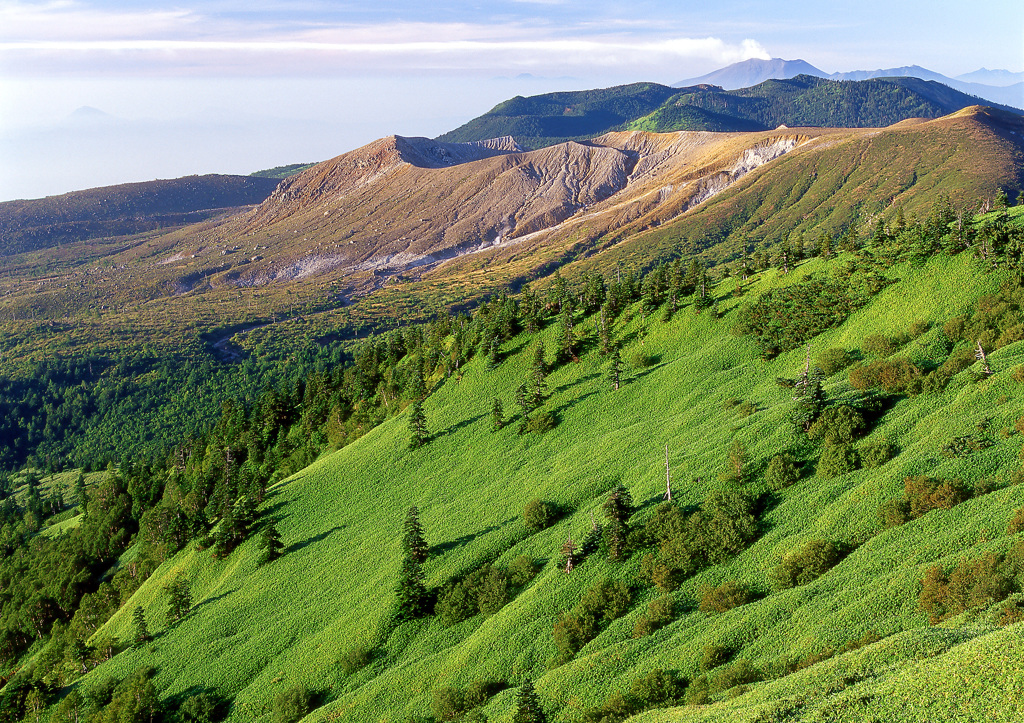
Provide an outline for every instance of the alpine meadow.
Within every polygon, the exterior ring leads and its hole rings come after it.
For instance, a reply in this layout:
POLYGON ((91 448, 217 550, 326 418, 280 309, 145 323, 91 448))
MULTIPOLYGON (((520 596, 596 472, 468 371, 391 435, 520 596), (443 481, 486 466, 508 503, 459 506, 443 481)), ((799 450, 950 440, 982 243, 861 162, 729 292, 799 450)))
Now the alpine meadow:
POLYGON ((514 98, 437 139, 389 136, 321 163, 289 165, 244 177, 215 175, 105 187, 0 206, 0 723, 482 723, 1017 721, 1024 715, 1024 117, 916 77, 839 81, 801 75, 731 92, 706 84, 677 89, 652 83, 514 98))

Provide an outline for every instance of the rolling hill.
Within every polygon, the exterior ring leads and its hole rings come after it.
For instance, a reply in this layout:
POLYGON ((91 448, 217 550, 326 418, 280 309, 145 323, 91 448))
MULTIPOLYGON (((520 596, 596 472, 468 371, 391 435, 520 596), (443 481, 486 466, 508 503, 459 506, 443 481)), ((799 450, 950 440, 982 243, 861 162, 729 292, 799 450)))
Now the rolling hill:
MULTIPOLYGON (((438 138, 447 142, 479 141, 491 137, 509 135, 526 148, 537 148, 570 139, 578 140, 616 130, 633 129, 661 132, 680 130, 735 131, 767 130, 782 125, 793 127, 884 127, 914 117, 935 118, 978 104, 978 98, 952 89, 937 82, 908 77, 891 77, 843 82, 802 74, 783 80, 769 80, 731 92, 707 83, 678 89, 647 83, 590 91, 556 93, 508 100, 485 114, 438 138)), ((1022 111, 1001 105, 1002 110, 1018 113, 1022 111)))

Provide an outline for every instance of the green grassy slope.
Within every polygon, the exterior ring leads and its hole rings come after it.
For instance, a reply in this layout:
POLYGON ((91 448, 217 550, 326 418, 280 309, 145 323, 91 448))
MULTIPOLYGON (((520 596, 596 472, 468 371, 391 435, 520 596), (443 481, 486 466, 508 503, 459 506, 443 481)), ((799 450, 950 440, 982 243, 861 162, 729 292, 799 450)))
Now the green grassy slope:
MULTIPOLYGON (((935 511, 901 527, 880 531, 877 504, 899 495, 906 474, 1002 478, 1018 465, 1019 436, 998 437, 993 447, 961 459, 941 458, 940 446, 990 416, 993 431, 1013 424, 1024 408, 1011 368, 1024 362, 1024 341, 990 355, 996 375, 979 384, 963 371, 942 394, 899 400, 867 439, 889 438, 903 452, 884 466, 826 480, 809 476, 782 492, 761 517, 765 532, 754 545, 732 560, 687 579, 675 594, 683 613, 669 626, 648 637, 632 639, 633 624, 657 591, 639 588, 630 611, 586 645, 571 663, 548 670, 555 649, 551 625, 600 577, 635 580, 640 556, 615 566, 594 555, 567 577, 556 565, 559 546, 569 533, 581 538, 616 480, 625 483, 646 516, 664 490, 664 446, 668 444, 676 495, 684 504, 696 504, 720 483, 730 440, 742 439, 760 469, 777 450, 793 445, 789 394, 774 383, 778 376, 794 376, 803 365, 802 349, 762 362, 752 342, 729 335, 735 303, 724 284, 721 320, 686 307, 668 324, 629 309, 615 331, 626 344, 624 358, 640 349, 655 360, 648 368, 631 370, 624 388, 613 392, 605 379, 607 362, 593 350, 550 374, 546 409, 556 412, 560 425, 544 435, 517 436, 513 425, 492 434, 488 412, 496 394, 512 409, 513 390, 527 375, 534 345, 524 335, 507 344, 501 366, 488 372, 480 358, 467 365, 462 380, 446 379, 424 405, 434 439, 420 451, 407 450, 406 413, 274 487, 264 508, 282 534, 287 554, 267 567, 257 568, 255 538, 220 562, 190 546, 162 567, 100 632, 129 637, 132 608, 142 604, 158 637, 148 648, 125 651, 89 674, 84 684, 149 663, 157 667, 156 683, 166 697, 206 687, 235 699, 230 720, 268 720, 274 694, 300 681, 320 696, 309 721, 401 721, 428 714, 432 689, 484 679, 502 680, 513 686, 532 677, 551 721, 577 721, 584 710, 656 666, 695 675, 706 643, 729 644, 741 655, 766 668, 782 656, 802 657, 876 632, 883 640, 710 706, 647 713, 645 720, 751 720, 772 709, 762 720, 816 720, 843 696, 883 720, 893 705, 928 706, 915 720, 992 720, 1007 710, 1000 687, 1019 673, 996 674, 1019 657, 1021 626, 1000 630, 985 613, 932 629, 916 605, 919 580, 931 563, 1008 547, 1007 521, 1024 501, 1024 488, 1004 486, 948 511, 935 511), (418 504, 432 555, 424 568, 433 587, 500 555, 505 563, 523 553, 546 563, 516 600, 488 619, 475 617, 447 629, 436 619, 406 623, 392 631, 389 625, 404 513, 418 504), (769 573, 785 552, 816 536, 861 545, 819 580, 717 616, 695 611, 698 586, 736 579, 769 592, 769 573), (165 631, 163 585, 181 571, 192 581, 196 609, 176 627, 165 631), (520 517, 524 505, 537 496, 574 510, 553 527, 530 537, 520 517), (355 644, 379 651, 368 667, 347 678, 336 663, 355 644), (733 397, 753 402, 758 411, 743 419, 722 402, 733 397), (866 702, 856 702, 858 686, 869 687, 866 702)), ((814 340, 815 348, 859 346, 867 334, 901 331, 918 319, 940 322, 970 309, 977 297, 999 284, 965 256, 935 258, 925 268, 895 267, 891 274, 900 279, 839 327, 814 340)), ((784 278, 766 272, 748 294, 791 283, 823 263, 815 259, 784 278)), ((496 695, 484 710, 493 722, 511 721, 514 689, 496 695)), ((851 390, 843 372, 827 380, 829 394, 838 398, 851 390)), ((544 332, 550 355, 555 327, 544 332)))

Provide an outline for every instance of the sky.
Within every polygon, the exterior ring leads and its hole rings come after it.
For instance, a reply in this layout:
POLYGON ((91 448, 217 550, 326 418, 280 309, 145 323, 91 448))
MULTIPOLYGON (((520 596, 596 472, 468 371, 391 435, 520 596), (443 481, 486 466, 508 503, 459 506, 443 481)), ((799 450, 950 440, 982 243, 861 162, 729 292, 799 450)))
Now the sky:
POLYGON ((720 0, 715 3, 663 0, 497 0, 362 2, 311 0, 135 0, 0 0, 0 201, 45 196, 102 185, 208 173, 246 173, 283 164, 324 160, 389 134, 432 137, 456 127, 512 96, 600 87, 645 80, 671 84, 750 58, 801 58, 827 72, 876 69, 916 64, 951 77, 981 68, 1024 71, 1024 3, 995 0, 980 7, 974 2, 863 0, 838 7, 820 0, 720 0))

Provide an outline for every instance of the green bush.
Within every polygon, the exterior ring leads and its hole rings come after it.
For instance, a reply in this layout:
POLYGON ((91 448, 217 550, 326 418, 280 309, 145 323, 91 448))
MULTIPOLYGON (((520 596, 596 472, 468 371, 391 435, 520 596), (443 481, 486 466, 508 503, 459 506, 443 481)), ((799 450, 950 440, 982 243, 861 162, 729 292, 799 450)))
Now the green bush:
POLYGON ((662 595, 649 603, 646 613, 637 618, 634 628, 633 637, 637 638, 649 635, 672 622, 675 611, 675 599, 670 595, 662 595))
POLYGON ((905 479, 905 494, 910 506, 911 517, 915 519, 934 509, 950 509, 971 497, 971 491, 962 480, 954 479, 933 478, 925 476, 910 476, 905 479))
POLYGON ((508 568, 509 581, 513 587, 522 587, 532 580, 536 575, 540 568, 532 557, 521 555, 514 559, 508 568))
POLYGON ((611 621, 621 616, 628 610, 632 600, 632 594, 628 586, 624 582, 607 578, 597 582, 588 589, 579 603, 554 625, 554 637, 559 653, 554 663, 560 664, 568 661, 581 648, 599 632, 602 622, 611 621))
POLYGON ((939 564, 928 569, 923 580, 918 600, 919 608, 929 616, 929 620, 934 624, 968 610, 985 608, 1003 600, 1020 588, 1020 577, 1024 567, 1024 543, 1018 543, 1004 555, 989 552, 974 560, 961 559, 949 574, 939 564))
POLYGON ((826 408, 810 428, 807 433, 809 438, 835 444, 849 444, 858 436, 864 432, 866 425, 862 413, 848 405, 843 404, 826 408))
POLYGON ((784 452, 772 457, 767 468, 765 476, 770 489, 777 492, 796 483, 799 479, 799 471, 791 455, 784 452))
POLYGON ((884 358, 889 356, 896 351, 897 347, 893 340, 886 336, 881 334, 873 334, 866 336, 862 344, 862 350, 865 355, 880 358, 884 358))
POLYGON ((656 357, 642 349, 638 349, 631 353, 628 358, 629 365, 636 369, 644 369, 653 366, 657 361, 656 357))
POLYGON ((876 468, 880 467, 895 457, 898 451, 894 445, 887 440, 881 439, 874 440, 862 446, 860 450, 860 458, 862 465, 866 468, 876 468))
POLYGON ((556 506, 542 501, 537 498, 533 498, 524 508, 522 515, 527 528, 533 533, 538 532, 549 526, 557 519, 558 515, 556 506))
POLYGON ((703 646, 700 671, 706 673, 728 662, 736 651, 730 646, 714 643, 710 643, 703 646))
POLYGON ((554 413, 547 411, 539 411, 534 414, 525 425, 524 430, 528 432, 543 433, 549 431, 557 426, 557 418, 554 413))
POLYGON ((857 465, 857 455, 855 450, 848 444, 825 443, 816 470, 816 475, 826 479, 830 479, 855 470, 857 465))
POLYGON ((701 587, 699 609, 703 612, 712 612, 723 613, 731 609, 747 604, 755 599, 751 591, 743 585, 735 581, 728 581, 716 587, 706 585, 701 587))
POLYGON ((308 690, 301 684, 296 684, 279 692, 275 697, 273 703, 273 719, 275 723, 296 723, 310 712, 311 704, 311 696, 308 690))
POLYGON ((346 651, 339 659, 339 666, 346 675, 351 675, 366 666, 372 661, 373 655, 373 651, 363 646, 356 646, 346 651))
POLYGON ((841 546, 831 540, 816 539, 809 541, 796 550, 786 555, 772 571, 771 578, 776 589, 785 589, 809 583, 826 573, 842 560, 843 552, 841 546))
POLYGON ((432 693, 430 707, 435 719, 439 721, 451 721, 461 718, 468 708, 463 692, 459 688, 449 687, 436 688, 432 693))
POLYGON ((820 368, 826 376, 831 376, 848 367, 854 360, 852 355, 845 348, 830 348, 824 350, 817 355, 815 359, 816 366, 820 368))
POLYGON ((861 391, 879 387, 888 393, 914 395, 924 390, 924 372, 907 357, 897 357, 893 359, 877 359, 863 365, 859 364, 853 367, 848 375, 852 386, 861 391))

